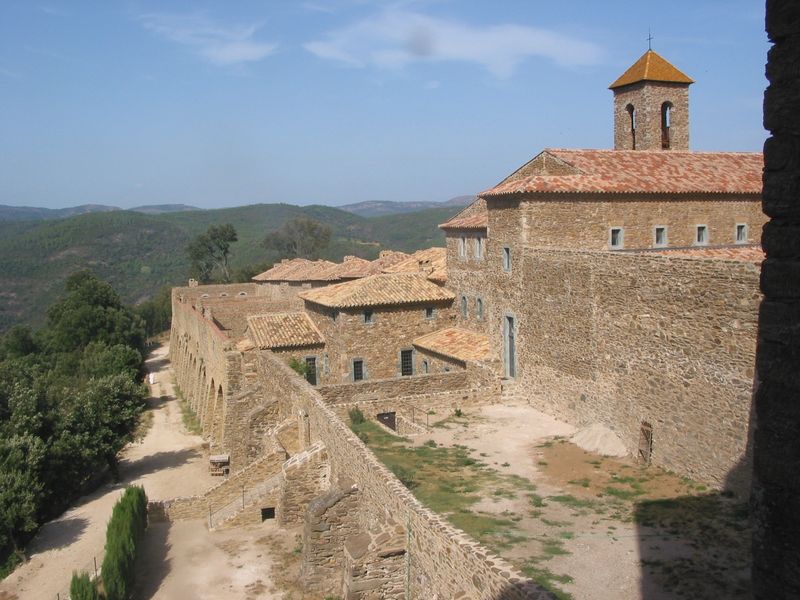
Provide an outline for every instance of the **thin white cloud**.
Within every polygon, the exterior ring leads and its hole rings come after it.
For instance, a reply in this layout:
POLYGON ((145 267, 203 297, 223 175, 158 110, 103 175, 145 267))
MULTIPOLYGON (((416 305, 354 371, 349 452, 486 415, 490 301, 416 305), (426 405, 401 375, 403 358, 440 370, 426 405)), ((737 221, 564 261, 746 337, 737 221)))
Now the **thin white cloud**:
POLYGON ((400 68, 415 61, 465 61, 480 65, 499 78, 510 77, 520 62, 531 57, 545 58, 563 66, 572 66, 596 64, 604 53, 598 45, 545 29, 513 24, 474 26, 447 19, 432 17, 420 13, 393 9, 389 9, 375 16, 364 19, 344 28, 330 32, 322 39, 304 44, 305 49, 321 58, 340 62, 357 67, 400 68))
POLYGON ((145 28, 169 41, 189 47, 197 54, 213 64, 223 66, 259 61, 273 53, 277 47, 276 43, 257 41, 254 36, 260 27, 261 23, 242 25, 222 25, 201 14, 187 15, 177 15, 152 13, 139 16, 139 20, 145 28))

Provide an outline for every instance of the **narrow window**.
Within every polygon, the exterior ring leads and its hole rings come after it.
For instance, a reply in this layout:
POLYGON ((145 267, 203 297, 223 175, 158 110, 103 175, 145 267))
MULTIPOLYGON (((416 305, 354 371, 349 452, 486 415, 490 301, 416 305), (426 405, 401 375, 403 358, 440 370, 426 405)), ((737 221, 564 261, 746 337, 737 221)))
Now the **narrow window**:
POLYGON ((624 246, 624 232, 623 228, 618 227, 610 228, 609 241, 609 245, 611 249, 622 249, 624 246))
POLYGON ((671 102, 663 102, 661 109, 661 132, 662 136, 661 145, 662 149, 667 150, 671 148, 671 132, 670 128, 671 118, 671 113, 673 106, 671 102))
POLYGON ((626 108, 627 112, 628 112, 630 121, 631 149, 636 150, 636 114, 634 106, 632 104, 628 104, 626 108))
POLYGON ((334 309, 331 313, 331 317, 333 322, 336 323, 339 315, 339 311, 335 310, 334 309))
POLYGON ((425 358, 422 362, 422 369, 423 373, 428 374, 429 372, 429 361, 425 358))
POLYGON ((429 320, 434 318, 435 316, 435 311, 434 307, 426 307, 425 312, 425 318, 429 320))
POLYGON ((747 224, 736 224, 736 235, 735 237, 736 243, 746 243, 748 240, 747 224))
POLYGON ((641 463, 646 465, 650 465, 653 447, 653 434, 652 425, 642 420, 640 429, 639 450, 639 455, 638 457, 641 463))
POLYGON ((709 238, 707 225, 696 225, 696 234, 695 241, 696 245, 703 245, 708 244, 709 238))
POLYGON ((364 368, 363 359, 353 359, 353 381, 360 381, 364 379, 364 368))
POLYGON ((476 298, 476 317, 479 321, 483 319, 483 302, 482 298, 476 298))
POLYGON ((654 229, 654 247, 663 247, 667 246, 667 230, 666 226, 656 226, 654 229))
POLYGON ((466 257, 466 237, 462 235, 459 241, 459 255, 462 259, 466 257))
POLYGON ((369 324, 373 323, 373 311, 371 310, 364 310, 363 313, 363 321, 365 324, 369 324))
POLYGON ((504 322, 503 334, 504 338, 504 358, 506 377, 513 378, 516 376, 516 358, 515 335, 515 319, 511 316, 506 316, 504 322))
POLYGON ((468 314, 468 302, 466 296, 462 295, 461 298, 460 303, 461 313, 463 318, 467 318, 468 314))
POLYGON ((480 260, 483 256, 483 237, 479 236, 475 238, 475 258, 480 260))
POLYGON ((511 271, 512 262, 511 255, 511 251, 510 247, 504 247, 502 257, 503 270, 507 272, 511 271))
POLYGON ((413 350, 401 350, 401 359, 400 370, 402 376, 409 376, 413 374, 413 350))
POLYGON ((312 385, 317 385, 317 380, 316 357, 308 357, 305 359, 306 365, 306 380, 312 385))

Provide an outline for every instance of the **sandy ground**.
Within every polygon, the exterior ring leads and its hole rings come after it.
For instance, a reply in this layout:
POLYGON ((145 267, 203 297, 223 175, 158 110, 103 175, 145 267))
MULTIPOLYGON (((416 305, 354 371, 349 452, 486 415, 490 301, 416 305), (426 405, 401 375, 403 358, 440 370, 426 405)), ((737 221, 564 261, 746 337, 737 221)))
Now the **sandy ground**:
POLYGON ((294 531, 279 529, 273 520, 260 525, 235 529, 209 532, 201 521, 153 524, 147 531, 137 566, 138 589, 135 594, 137 600, 190 598, 197 600, 278 600, 284 597, 285 588, 280 589, 273 582, 290 576, 299 562, 299 554, 292 551, 296 544, 294 531), (281 573, 274 572, 283 557, 292 565, 280 565, 281 573))
MULTIPOLYGON (((653 498, 685 497, 685 481, 650 466, 644 471, 630 461, 601 457, 555 437, 568 438, 575 429, 526 405, 494 405, 469 410, 460 420, 449 416, 445 428, 436 427, 414 440, 417 445, 431 438, 440 445, 462 444, 472 451, 471 455, 502 473, 518 475, 532 482, 541 501, 532 506, 530 494, 519 494, 513 498, 487 497, 474 506, 475 511, 519 519, 519 530, 527 539, 501 552, 503 556, 520 565, 541 554, 548 542, 556 542, 566 551, 538 564, 554 574, 570 576, 573 581, 556 584, 577 600, 641 600, 682 598, 680 586, 672 585, 670 592, 664 589, 662 575, 644 567, 645 563, 691 564, 696 557, 697 539, 676 530, 665 536, 663 531, 635 525, 630 518, 592 507, 584 508, 552 500, 548 497, 567 495, 596 504, 600 493, 617 474, 621 477, 646 475, 653 498)), ((736 588, 743 574, 737 573, 734 566, 742 562, 720 555, 718 571, 736 588)), ((689 568, 688 575, 698 575, 689 568)))
POLYGON ((123 452, 120 468, 121 483, 103 485, 93 493, 82 498, 59 518, 44 525, 28 548, 29 560, 0 583, 0 598, 30 600, 64 598, 73 571, 93 569, 93 557, 99 557, 104 545, 106 525, 113 507, 125 485, 134 483, 143 485, 149 499, 163 499, 200 493, 219 482, 209 475, 200 437, 187 432, 183 426, 180 410, 172 391, 170 366, 167 357, 168 345, 161 345, 146 362, 148 371, 155 374, 156 382, 151 387, 153 397, 149 401, 154 423, 142 442, 129 445, 123 452))

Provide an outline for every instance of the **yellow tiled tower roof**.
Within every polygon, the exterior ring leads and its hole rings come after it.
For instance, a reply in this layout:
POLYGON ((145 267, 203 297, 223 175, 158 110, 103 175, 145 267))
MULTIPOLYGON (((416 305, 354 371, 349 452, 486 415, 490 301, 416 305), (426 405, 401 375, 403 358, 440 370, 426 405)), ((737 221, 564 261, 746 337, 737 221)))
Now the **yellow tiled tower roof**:
POLYGON ((614 89, 642 81, 650 81, 692 84, 693 80, 675 67, 662 57, 652 50, 648 50, 627 70, 615 81, 608 88, 614 89))

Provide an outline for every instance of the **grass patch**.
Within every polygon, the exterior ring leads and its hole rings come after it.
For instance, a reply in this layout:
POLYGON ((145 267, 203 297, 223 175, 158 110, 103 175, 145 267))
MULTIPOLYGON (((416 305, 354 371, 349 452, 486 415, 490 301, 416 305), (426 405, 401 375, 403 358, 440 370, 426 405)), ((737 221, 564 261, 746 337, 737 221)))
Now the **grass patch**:
POLYGON ((645 490, 637 489, 627 489, 608 486, 603 490, 604 494, 623 500, 630 501, 643 494, 645 490))
POLYGON ((188 431, 196 435, 202 435, 202 427, 195 413, 191 408, 177 384, 173 378, 173 389, 179 401, 179 407, 181 411, 182 419, 183 424, 188 431))
POLYGON ((547 506, 547 504, 542 496, 535 494, 530 494, 531 504, 535 507, 539 508, 547 506))
POLYGON ((589 499, 581 499, 569 494, 562 495, 550 496, 547 498, 552 501, 557 502, 566 506, 577 509, 594 508, 597 506, 597 502, 589 499))

